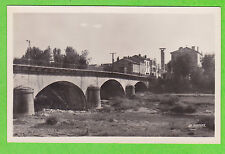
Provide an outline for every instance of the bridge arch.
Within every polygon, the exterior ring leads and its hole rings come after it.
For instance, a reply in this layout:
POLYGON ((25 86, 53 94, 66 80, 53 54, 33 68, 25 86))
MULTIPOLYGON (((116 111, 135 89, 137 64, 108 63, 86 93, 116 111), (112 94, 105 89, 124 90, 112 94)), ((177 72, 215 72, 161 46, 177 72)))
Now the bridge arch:
POLYGON ((118 96, 124 96, 125 94, 124 88, 123 87, 120 82, 114 79, 110 79, 106 81, 101 85, 100 90, 100 95, 101 99, 107 99, 118 96))
POLYGON ((136 83, 135 86, 135 93, 147 91, 147 85, 143 82, 140 81, 136 83))
POLYGON ((86 107, 86 99, 84 94, 82 90, 78 86, 71 82, 67 81, 56 81, 58 82, 54 82, 48 85, 38 92, 35 98, 34 107, 36 112, 37 111, 41 110, 44 108, 56 109, 60 109, 65 110, 65 109, 74 110, 84 110, 86 107))

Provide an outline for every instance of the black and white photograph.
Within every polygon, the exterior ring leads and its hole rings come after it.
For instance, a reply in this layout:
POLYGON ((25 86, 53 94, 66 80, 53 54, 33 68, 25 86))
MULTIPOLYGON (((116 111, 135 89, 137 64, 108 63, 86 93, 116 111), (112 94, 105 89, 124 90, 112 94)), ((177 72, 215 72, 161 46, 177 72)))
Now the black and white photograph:
POLYGON ((7 138, 9 142, 45 142, 68 143, 195 143, 211 144, 220 143, 220 100, 221 64, 220 7, 132 7, 84 6, 7 6, 7 68, 8 72, 7 99, 7 138))

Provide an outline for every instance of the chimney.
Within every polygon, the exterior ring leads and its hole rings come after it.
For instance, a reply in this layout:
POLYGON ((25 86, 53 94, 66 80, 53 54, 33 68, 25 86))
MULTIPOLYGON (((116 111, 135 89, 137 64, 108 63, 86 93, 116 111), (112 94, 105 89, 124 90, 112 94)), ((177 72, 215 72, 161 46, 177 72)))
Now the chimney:
POLYGON ((167 48, 159 48, 161 52, 161 68, 163 71, 164 73, 165 69, 165 55, 164 50, 167 48))
POLYGON ((139 57, 141 57, 141 54, 139 54, 139 57))
POLYGON ((144 58, 147 58, 147 55, 144 55, 144 58))
POLYGON ((199 47, 197 45, 197 50, 199 53, 199 47))
POLYGON ((195 50, 195 46, 192 46, 192 50, 195 50))

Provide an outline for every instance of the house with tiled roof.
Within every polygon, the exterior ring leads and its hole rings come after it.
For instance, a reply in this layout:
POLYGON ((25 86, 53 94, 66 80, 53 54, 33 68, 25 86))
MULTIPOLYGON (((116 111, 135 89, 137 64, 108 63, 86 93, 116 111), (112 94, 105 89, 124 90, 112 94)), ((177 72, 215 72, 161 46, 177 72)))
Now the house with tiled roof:
POLYGON ((201 59, 203 55, 201 55, 203 54, 199 52, 199 48, 197 46, 197 48, 194 46, 190 47, 192 48, 186 47, 181 47, 177 50, 172 52, 170 52, 171 56, 171 60, 172 62, 176 60, 178 57, 182 55, 189 56, 191 61, 190 63, 194 69, 195 68, 201 66, 201 59))
POLYGON ((124 57, 121 59, 116 59, 118 60, 113 63, 113 71, 125 73, 132 74, 145 75, 152 76, 156 76, 156 60, 152 60, 145 55, 146 56, 142 56, 139 54, 140 55, 136 55, 129 57, 131 56, 124 57))
POLYGON ((139 71, 135 69, 138 67, 139 69, 139 63, 136 62, 132 60, 127 57, 123 57, 122 59, 116 59, 118 60, 114 62, 113 65, 113 71, 118 72, 132 74, 137 73, 138 75, 139 71))

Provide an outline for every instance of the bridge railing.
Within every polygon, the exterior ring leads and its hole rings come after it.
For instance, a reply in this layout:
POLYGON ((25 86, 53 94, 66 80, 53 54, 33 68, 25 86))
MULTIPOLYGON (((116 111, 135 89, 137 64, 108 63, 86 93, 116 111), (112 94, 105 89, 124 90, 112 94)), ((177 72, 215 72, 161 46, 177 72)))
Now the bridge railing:
POLYGON ((27 65, 19 64, 14 64, 13 67, 13 73, 16 74, 34 74, 59 75, 78 76, 86 76, 101 77, 118 78, 132 80, 149 81, 150 79, 149 77, 145 76, 141 76, 129 74, 114 72, 101 71, 91 70, 79 69, 61 68, 52 67, 38 66, 27 65))

